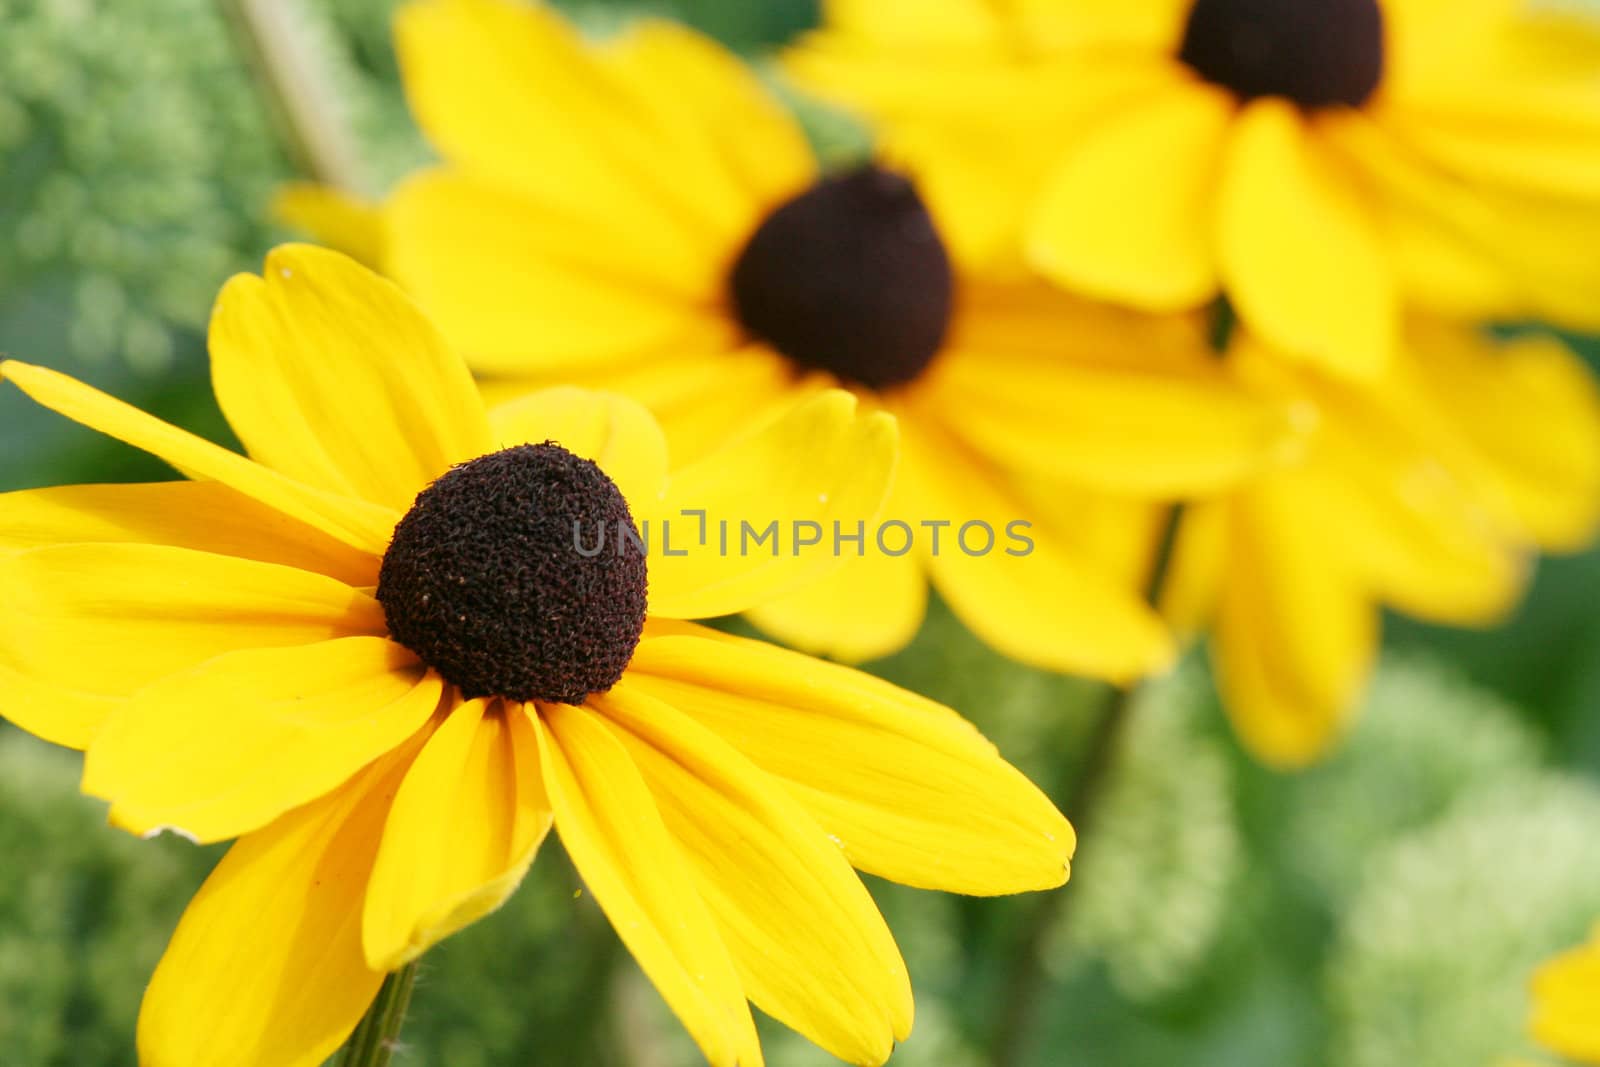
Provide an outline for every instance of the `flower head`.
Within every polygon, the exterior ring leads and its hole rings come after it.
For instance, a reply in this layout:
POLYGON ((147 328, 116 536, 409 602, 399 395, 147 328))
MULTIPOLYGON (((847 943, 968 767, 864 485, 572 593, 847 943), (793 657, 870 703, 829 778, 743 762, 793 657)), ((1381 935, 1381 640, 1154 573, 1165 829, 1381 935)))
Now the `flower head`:
POLYGON ((741 610, 833 565, 827 556, 635 550, 637 535, 689 506, 716 516, 829 522, 877 511, 894 462, 894 421, 825 391, 730 448, 671 469, 658 426, 636 403, 572 388, 539 391, 487 414, 466 369, 398 289, 335 253, 291 245, 269 255, 264 275, 233 278, 218 300, 210 337, 216 395, 249 458, 200 440, 48 369, 6 361, 0 374, 44 405, 171 462, 189 482, 17 491, 0 507, 0 582, 9 600, 0 635, 5 716, 45 738, 86 751, 84 790, 110 801, 113 822, 139 834, 171 828, 203 842, 239 838, 189 907, 147 991, 138 1034, 145 1064, 316 1065, 350 1032, 387 972, 500 905, 515 888, 552 824, 599 905, 714 1065, 761 1063, 747 998, 851 1063, 879 1063, 911 1026, 910 986, 894 942, 851 866, 917 886, 993 894, 1060 885, 1073 849, 1072 829, 1046 799, 955 713, 861 674, 683 621, 741 610), (573 523, 619 527, 617 551, 578 551, 573 523))
POLYGON ((1444 5, 1425 0, 1150 0, 1114 5, 1052 1, 990 5, 951 0, 915 5, 874 0, 828 0, 826 27, 796 47, 788 65, 805 85, 883 122, 890 153, 913 164, 963 252, 991 264, 1021 257, 1068 288, 1155 311, 1194 307, 1225 291, 1252 330, 1282 352, 1340 376, 1375 380, 1401 345, 1401 305, 1410 297, 1443 312, 1475 316, 1539 314, 1580 325, 1595 325, 1600 269, 1587 251, 1600 231, 1600 113, 1592 71, 1600 43, 1567 18, 1493 0, 1444 5))
POLYGON ((905 460, 885 517, 905 524, 912 538, 871 544, 828 580, 756 612, 760 626, 799 646, 854 660, 887 654, 907 643, 921 622, 929 577, 973 631, 1009 655, 1049 668, 1127 679, 1167 663, 1172 647, 1155 614, 1097 570, 1078 543, 1072 502, 1095 491, 1156 497, 1229 487, 1265 465, 1289 429, 1281 410, 1251 397, 1205 354, 1197 323, 1181 317, 1154 320, 1071 299, 1036 281, 983 279, 966 270, 914 179, 879 162, 824 172, 795 121, 744 65, 701 36, 667 23, 645 20, 611 41, 587 43, 550 9, 501 0, 420 0, 402 9, 396 28, 406 88, 418 119, 447 162, 407 178, 381 208, 386 269, 434 315, 496 397, 564 379, 621 391, 647 404, 676 447, 692 454, 746 431, 824 388, 847 387, 867 406, 897 415, 905 438, 905 460), (1012 522, 1025 523, 1028 546, 1005 538, 1012 522), (983 526, 1001 543, 985 553, 983 526))

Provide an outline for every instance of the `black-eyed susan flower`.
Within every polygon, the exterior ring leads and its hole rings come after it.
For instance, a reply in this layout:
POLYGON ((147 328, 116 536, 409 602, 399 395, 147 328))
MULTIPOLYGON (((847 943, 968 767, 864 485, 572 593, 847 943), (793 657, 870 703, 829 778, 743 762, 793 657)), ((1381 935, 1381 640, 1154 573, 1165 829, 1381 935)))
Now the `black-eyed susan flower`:
POLYGON ((1236 342, 1231 360, 1263 389, 1280 390, 1319 413, 1300 460, 1263 475, 1241 492, 1191 507, 1185 515, 1167 607, 1185 628, 1208 623, 1223 700, 1242 740, 1261 760, 1281 767, 1308 764, 1336 742, 1359 705, 1378 643, 1381 607, 1448 625, 1489 625, 1514 606, 1538 550, 1576 550, 1590 542, 1600 518, 1600 394, 1581 360, 1552 338, 1531 335, 1499 343, 1469 329, 1419 320, 1409 328, 1405 348, 1378 385, 1363 389, 1288 363, 1247 337, 1236 342))
POLYGON ((388 972, 497 906, 515 889, 551 825, 616 931, 715 1065, 761 1063, 747 999, 851 1063, 878 1064, 912 1025, 911 988, 894 942, 851 866, 914 885, 983 894, 1058 886, 1067 876, 1073 831, 1051 804, 953 712, 866 676, 680 620, 739 610, 809 574, 817 557, 637 548, 649 523, 688 506, 729 517, 825 520, 869 514, 881 505, 894 455, 894 423, 841 393, 824 393, 731 448, 669 471, 661 431, 636 403, 571 389, 537 392, 488 415, 465 367, 396 287, 332 252, 289 246, 223 289, 211 325, 216 396, 249 457, 219 448, 47 369, 7 361, 0 374, 45 406, 169 461, 191 481, 28 490, 0 497, 0 677, 5 717, 51 741, 86 750, 84 789, 109 801, 112 821, 139 834, 170 828, 205 842, 239 838, 188 908, 148 988, 139 1025, 140 1060, 150 1067, 313 1067, 348 1035, 388 972), (602 552, 588 539, 601 526, 621 531, 602 552))
POLYGON ((1119 5, 1067 0, 899 2, 828 0, 826 28, 797 47, 790 66, 805 84, 884 122, 892 152, 914 162, 950 228, 977 256, 1002 260, 1019 256, 1073 289, 1152 310, 1192 307, 1225 290, 1253 331, 1281 350, 1345 377, 1377 378, 1399 340, 1403 297, 1469 317, 1534 313, 1592 327, 1599 321, 1600 261, 1589 253, 1600 230, 1600 41, 1570 18, 1529 16, 1521 4, 1490 0, 1136 0, 1119 5))
POLYGON ((1533 1006, 1530 1028, 1533 1038, 1542 1046, 1576 1063, 1600 1064, 1600 929, 1591 940, 1548 961, 1534 975, 1531 991, 1533 1006))
POLYGON ((1084 560, 1066 500, 1087 488, 1159 496, 1228 486, 1260 466, 1286 431, 1284 413, 1250 398, 1192 343, 1199 326, 1185 319, 1151 321, 1071 300, 1041 283, 980 281, 964 273, 911 180, 875 165, 824 174, 798 125, 738 60, 682 26, 646 21, 607 43, 588 44, 549 9, 505 0, 423 0, 401 10, 396 29, 406 88, 416 115, 447 162, 406 179, 382 208, 386 270, 414 294, 498 397, 554 380, 604 386, 640 399, 660 417, 674 447, 695 453, 817 391, 839 385, 900 418, 906 459, 885 517, 898 523, 880 544, 874 534, 831 579, 755 614, 763 628, 807 649, 856 660, 888 653, 908 642, 922 620, 929 577, 973 631, 1009 655, 1050 668, 1128 679, 1166 662, 1171 646, 1155 615, 1084 560))

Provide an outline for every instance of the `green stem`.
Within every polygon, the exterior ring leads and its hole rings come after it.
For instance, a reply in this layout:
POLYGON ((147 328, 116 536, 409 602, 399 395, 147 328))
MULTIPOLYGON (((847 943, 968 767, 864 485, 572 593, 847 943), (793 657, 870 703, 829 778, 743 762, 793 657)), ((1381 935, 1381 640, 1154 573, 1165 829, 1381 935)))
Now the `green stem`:
MULTIPOLYGON (((1073 894, 1071 884, 1060 890, 1040 895, 1018 932, 991 1043, 993 1067, 1013 1067, 1024 1062, 1033 1045, 1046 980, 1044 950, 1049 934, 1067 919, 1073 894)), ((1053 790, 1058 805, 1072 820, 1080 841, 1092 831, 1097 807, 1140 686, 1134 683, 1106 689, 1105 699, 1077 771, 1067 788, 1053 790)), ((1155 549, 1145 588, 1146 601, 1158 607, 1170 570, 1182 516, 1182 505, 1171 506, 1155 549)))
POLYGON ((398 1039, 412 994, 418 964, 414 961, 387 976, 376 997, 351 1036, 340 1061, 340 1067, 387 1067, 398 1044, 398 1039))

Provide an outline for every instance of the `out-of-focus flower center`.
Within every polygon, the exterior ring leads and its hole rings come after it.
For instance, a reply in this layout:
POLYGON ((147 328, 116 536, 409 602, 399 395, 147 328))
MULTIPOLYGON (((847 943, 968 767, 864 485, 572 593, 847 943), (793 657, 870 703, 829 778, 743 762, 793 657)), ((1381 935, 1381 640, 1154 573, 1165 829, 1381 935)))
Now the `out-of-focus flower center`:
POLYGON ((1359 107, 1369 99, 1380 83, 1384 64, 1383 17, 1378 0, 1195 0, 1189 14, 1179 58, 1207 80, 1232 90, 1245 100, 1270 96, 1285 97, 1308 109, 1342 105, 1359 107))
POLYGON ((647 564, 636 539, 619 532, 637 533, 626 503, 616 485, 594 464, 550 442, 509 448, 455 467, 422 492, 398 525, 382 562, 377 593, 393 636, 471 698, 485 696, 575 704, 614 685, 628 665, 641 634, 646 610, 647 564))
POLYGON ((778 208, 762 222, 735 262, 729 280, 732 303, 744 327, 803 368, 827 371, 846 381, 880 389, 916 379, 938 351, 945 337, 951 310, 953 279, 949 256, 926 207, 912 183, 902 176, 871 165, 824 179, 778 208))

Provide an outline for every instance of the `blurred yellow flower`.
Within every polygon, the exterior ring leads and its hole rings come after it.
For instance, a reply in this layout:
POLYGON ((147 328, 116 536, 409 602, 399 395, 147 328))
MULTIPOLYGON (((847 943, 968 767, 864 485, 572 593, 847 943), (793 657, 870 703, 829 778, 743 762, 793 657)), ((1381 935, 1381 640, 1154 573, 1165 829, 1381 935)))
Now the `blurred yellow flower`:
POLYGON ((6 361, 0 374, 43 405, 166 460, 193 481, 39 489, 6 494, 0 507, 0 679, 5 717, 42 737, 86 751, 84 791, 110 801, 112 822, 139 834, 171 828, 203 843, 240 837, 189 906, 147 991, 138 1029, 146 1066, 315 1067, 350 1033, 388 972, 501 904, 521 880, 552 823, 595 900, 714 1065, 762 1062, 747 998, 847 1062, 876 1065, 912 1026, 911 988, 895 942, 851 866, 911 885, 986 895, 1052 887, 1066 880, 1074 832, 1049 801, 956 714, 863 674, 678 620, 741 610, 833 563, 827 557, 645 553, 624 537, 688 505, 729 517, 827 520, 874 513, 886 493, 895 451, 895 425, 841 392, 821 392, 741 443, 669 472, 661 431, 636 403, 570 388, 539 392, 487 414, 465 367, 397 288, 335 253, 292 245, 269 255, 263 277, 237 276, 222 290, 211 325, 216 396, 250 458, 219 448, 50 370, 6 361), (578 523, 618 524, 617 551, 576 551, 578 523))
POLYGON ((1588 544, 1600 519, 1600 394, 1581 360, 1552 338, 1532 335, 1498 343, 1470 329, 1414 320, 1401 351, 1377 385, 1363 389, 1288 363, 1244 336, 1229 355, 1242 375, 1319 413, 1302 460, 1259 478, 1238 493, 1188 509, 1164 607, 1183 628, 1211 625, 1212 651, 1226 707, 1243 742, 1264 762, 1289 768, 1311 762, 1338 740, 1359 705, 1378 642, 1382 606, 1441 623, 1484 626, 1501 618, 1516 602, 1537 549, 1575 550, 1588 544))
POLYGON ((1531 990, 1533 1009, 1530 1025, 1533 1038, 1541 1045, 1572 1061, 1588 1064, 1600 1064, 1600 929, 1590 942, 1560 955, 1544 964, 1534 975, 1531 990))
MULTIPOLYGON (((870 544, 830 579, 754 613, 756 623, 796 646, 853 660, 888 654, 910 641, 922 619, 929 577, 972 630, 1008 655, 1049 668, 1127 680, 1166 663, 1171 644, 1156 615, 1075 551, 1072 515, 1047 524, 1037 503, 1087 488, 1156 498, 1225 488, 1259 469, 1289 430, 1284 412, 1251 398, 1202 352, 1197 321, 1153 320, 1076 301, 1039 282, 982 283, 950 260, 938 225, 907 178, 872 165, 824 176, 799 126, 736 57, 679 25, 649 21, 604 44, 588 44, 549 9, 499 0, 423 0, 401 10, 397 26, 400 59, 413 111, 448 163, 406 179, 383 207, 385 267, 439 322, 497 398, 553 381, 602 386, 638 398, 657 414, 675 448, 694 454, 822 389, 841 385, 901 420, 905 460, 886 514, 913 529, 912 543, 870 544), (978 521, 1003 536, 1013 521, 1028 522, 1029 554, 967 553, 960 527, 978 521)), ((298 213, 324 233, 349 227, 325 208, 298 213)))
POLYGON ((956 242, 986 262, 1020 257, 1070 289, 1154 311, 1194 307, 1225 291, 1252 330, 1282 351, 1341 376, 1376 380, 1397 348, 1405 299, 1462 317, 1536 314, 1575 325, 1600 326, 1600 259, 1591 254, 1600 232, 1600 29, 1552 13, 1531 17, 1513 0, 1135 0, 1118 4, 1070 0, 825 0, 826 27, 794 48, 788 65, 805 86, 882 121, 891 155, 912 162, 956 242))

